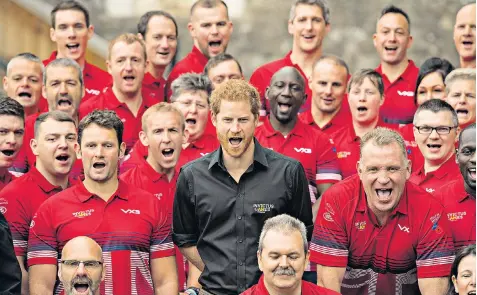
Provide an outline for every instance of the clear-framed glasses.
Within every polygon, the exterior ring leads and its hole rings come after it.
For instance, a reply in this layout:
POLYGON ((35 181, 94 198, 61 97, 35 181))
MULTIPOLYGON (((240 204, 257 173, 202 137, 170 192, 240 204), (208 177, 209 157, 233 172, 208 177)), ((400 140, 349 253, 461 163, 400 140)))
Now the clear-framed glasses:
POLYGON ((77 269, 81 263, 82 265, 83 263, 84 268, 89 271, 95 270, 99 268, 103 264, 101 261, 93 260, 79 261, 81 260, 61 260, 60 263, 61 263, 66 267, 72 269, 77 269))
POLYGON ((456 126, 440 126, 436 127, 424 126, 414 126, 418 131, 421 134, 431 134, 434 130, 439 134, 443 135, 445 134, 449 134, 452 129, 457 128, 456 126))
POLYGON ((407 169, 397 166, 390 166, 386 167, 382 166, 384 167, 366 167, 365 169, 365 173, 371 175, 376 175, 381 171, 385 171, 386 175, 391 175, 399 173, 404 171, 407 169))

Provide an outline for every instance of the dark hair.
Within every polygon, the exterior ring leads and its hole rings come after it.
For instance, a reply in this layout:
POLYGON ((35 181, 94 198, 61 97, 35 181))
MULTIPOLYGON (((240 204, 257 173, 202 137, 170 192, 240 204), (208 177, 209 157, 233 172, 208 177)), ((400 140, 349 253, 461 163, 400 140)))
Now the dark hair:
POLYGON ((178 37, 178 28, 177 23, 173 16, 167 12, 158 10, 154 10, 156 11, 149 11, 142 15, 137 26, 137 29, 138 33, 142 35, 145 40, 148 29, 148 25, 151 18, 155 16, 162 16, 166 18, 171 20, 174 24, 175 25, 175 29, 176 37, 178 37))
POLYGON ((51 15, 51 20, 52 28, 55 29, 56 23, 56 14, 58 11, 67 10, 74 10, 79 11, 83 13, 85 18, 86 26, 89 27, 90 23, 89 13, 87 9, 80 2, 73 0, 67 0, 59 3, 55 6, 51 12, 50 17, 51 15))
POLYGON ((214 68, 223 62, 231 60, 235 62, 237 65, 241 74, 243 74, 242 68, 240 64, 237 59, 236 59, 231 55, 227 53, 222 53, 210 58, 205 67, 203 72, 206 76, 210 70, 210 69, 214 68))
POLYGON ((446 111, 451 113, 452 117, 452 122, 454 126, 452 127, 456 127, 459 126, 458 121, 457 113, 451 105, 445 101, 440 99, 430 99, 418 107, 414 115, 413 125, 414 124, 415 126, 415 120, 418 115, 421 111, 427 110, 432 112, 433 113, 444 112, 446 111))
POLYGON ((192 6, 190 10, 190 16, 192 16, 194 12, 197 7, 208 8, 214 8, 220 6, 218 5, 222 5, 225 7, 227 16, 227 20, 229 18, 228 13, 228 7, 226 3, 222 0, 197 0, 192 6))
POLYGON ((405 11, 400 8, 393 5, 389 5, 385 7, 384 7, 379 18, 380 19, 385 15, 391 13, 400 14, 404 16, 408 24, 408 30, 410 34, 411 28, 411 23, 408 15, 405 11))
POLYGON ((458 271, 458 267, 461 261, 466 257, 471 255, 476 256, 476 246, 474 243, 463 248, 456 254, 455 259, 453 263, 451 268, 451 272, 449 278, 449 288, 447 294, 449 295, 453 295, 457 294, 456 290, 455 290, 452 278, 454 275, 457 279, 458 271))
POLYGON ((34 138, 37 138, 38 136, 41 124, 45 122, 46 120, 50 118, 58 122, 70 122, 74 124, 74 125, 76 129, 76 123, 74 119, 68 114, 62 111, 50 111, 52 112, 48 112, 40 114, 36 119, 34 125, 34 138))
POLYGON ((419 86, 424 78, 428 75, 435 72, 439 73, 442 77, 443 83, 446 77, 449 73, 455 69, 453 65, 447 60, 442 58, 436 57, 431 57, 424 61, 419 70, 418 77, 416 81, 416 85, 414 95, 414 101, 417 106, 417 98, 418 90, 419 86))
POLYGON ((460 131, 459 136, 459 146, 458 148, 460 149, 462 135, 464 132, 465 131, 469 129, 476 129, 476 123, 474 123, 476 122, 472 123, 467 126, 460 131))
POLYGON ((19 102, 7 96, 3 96, 5 97, 0 97, 0 117, 1 115, 5 115, 14 116, 20 118, 24 121, 25 119, 25 115, 23 107, 19 102))
POLYGON ((81 145, 83 131, 88 127, 93 124, 95 124, 103 128, 112 129, 116 131, 118 141, 118 145, 122 143, 123 132, 124 128, 123 122, 121 120, 114 111, 108 110, 100 110, 96 109, 90 113, 80 121, 78 128, 78 143, 81 145))

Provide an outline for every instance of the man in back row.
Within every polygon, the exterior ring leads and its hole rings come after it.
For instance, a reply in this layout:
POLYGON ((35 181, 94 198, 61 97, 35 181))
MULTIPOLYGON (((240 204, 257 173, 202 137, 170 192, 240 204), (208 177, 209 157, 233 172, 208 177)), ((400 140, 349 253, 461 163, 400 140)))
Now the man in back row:
MULTIPOLYGON (((307 96, 312 97, 308 83, 311 79, 314 64, 319 59, 322 54, 322 42, 330 30, 330 12, 324 0, 295 0, 291 8, 288 23, 288 31, 293 37, 293 46, 291 51, 283 58, 266 64, 256 69, 250 78, 250 83, 258 89, 261 98, 262 108, 259 115, 264 118, 270 113, 270 107, 265 97, 266 90, 274 73, 285 66, 294 66, 306 80, 305 86, 307 96)), ((307 100, 303 105, 299 111, 302 112, 310 109, 311 100, 307 100)))
POLYGON ((194 44, 192 51, 183 59, 176 64, 167 79, 167 98, 171 97, 171 86, 174 80, 184 73, 201 73, 207 63, 208 59, 226 51, 233 29, 233 25, 229 17, 227 4, 221 0, 198 0, 192 6, 190 12, 190 21, 188 24, 188 29, 194 44))

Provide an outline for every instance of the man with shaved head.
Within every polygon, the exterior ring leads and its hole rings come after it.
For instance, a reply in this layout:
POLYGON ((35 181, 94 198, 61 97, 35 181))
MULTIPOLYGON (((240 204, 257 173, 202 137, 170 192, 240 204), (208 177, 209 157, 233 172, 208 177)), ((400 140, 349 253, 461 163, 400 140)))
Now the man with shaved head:
POLYGON ((103 266, 102 251, 101 247, 91 238, 84 236, 80 236, 72 239, 66 243, 62 251, 58 269, 58 277, 63 284, 66 295, 75 295, 79 294, 98 295, 100 294, 100 284, 105 276, 105 267, 103 266))
POLYGON ((476 22, 476 3, 469 3, 460 8, 456 15, 456 17, 453 36, 456 49, 459 55, 460 63, 460 68, 476 68, 476 34, 475 30, 476 22))

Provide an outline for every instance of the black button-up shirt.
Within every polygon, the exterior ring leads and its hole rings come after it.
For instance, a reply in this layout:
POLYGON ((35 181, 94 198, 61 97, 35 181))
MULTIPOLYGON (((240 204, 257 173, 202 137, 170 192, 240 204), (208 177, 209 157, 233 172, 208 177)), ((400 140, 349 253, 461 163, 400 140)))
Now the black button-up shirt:
POLYGON ((174 202, 173 235, 174 243, 179 247, 196 246, 205 266, 199 281, 205 290, 218 295, 227 294, 239 294, 258 282, 260 274, 256 255, 260 233, 266 219, 281 214, 288 214, 304 222, 307 228, 309 241, 313 230, 312 213, 307 180, 303 167, 298 161, 264 148, 255 139, 254 162, 241 177, 238 184, 230 175, 223 164, 221 148, 183 167, 178 178, 174 202))

